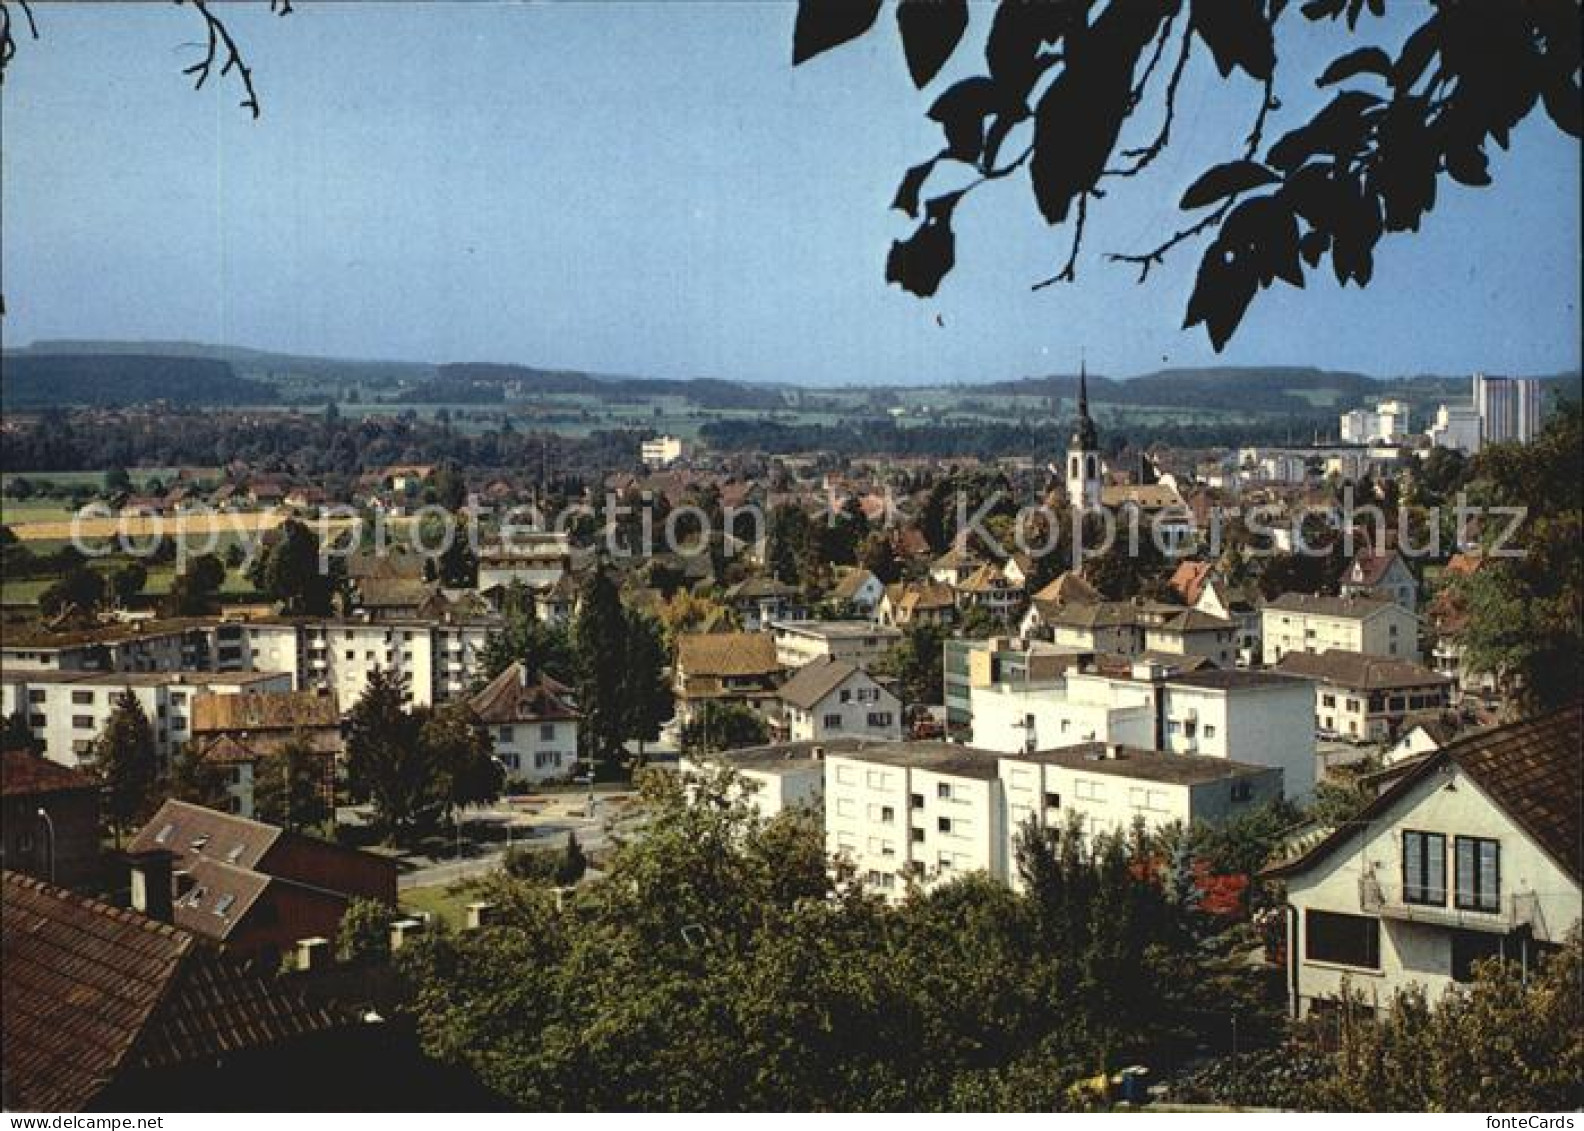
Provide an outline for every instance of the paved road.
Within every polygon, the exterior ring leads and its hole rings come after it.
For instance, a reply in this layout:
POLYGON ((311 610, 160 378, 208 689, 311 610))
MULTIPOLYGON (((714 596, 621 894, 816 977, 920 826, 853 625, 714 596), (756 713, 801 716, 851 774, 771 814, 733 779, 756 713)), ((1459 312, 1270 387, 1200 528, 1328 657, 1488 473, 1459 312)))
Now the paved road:
MULTIPOLYGON (((463 815, 463 856, 406 856, 402 860, 412 868, 398 876, 399 889, 449 884, 493 871, 501 865, 508 844, 548 849, 564 844, 567 834, 574 832, 585 851, 597 855, 612 846, 612 828, 620 834, 633 828, 633 791, 602 788, 597 792, 593 816, 589 815, 586 793, 541 794, 466 810, 463 815)), ((338 819, 354 825, 367 822, 367 810, 359 806, 338 811, 338 819)))

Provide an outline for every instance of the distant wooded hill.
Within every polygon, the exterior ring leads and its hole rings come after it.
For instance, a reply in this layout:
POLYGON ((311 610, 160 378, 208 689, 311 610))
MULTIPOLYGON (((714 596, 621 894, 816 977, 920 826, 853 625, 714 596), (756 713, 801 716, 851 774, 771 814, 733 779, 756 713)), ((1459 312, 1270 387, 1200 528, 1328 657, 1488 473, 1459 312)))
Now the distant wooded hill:
POLYGON ((95 406, 132 405, 162 400, 188 406, 259 404, 273 402, 278 395, 271 385, 237 376, 229 362, 208 358, 139 355, 7 353, 0 363, 0 383, 7 409, 78 405, 95 406))
MULTIPOLYGON (((711 378, 675 379, 610 376, 575 371, 538 369, 526 366, 489 363, 454 363, 439 366, 438 380, 424 389, 427 399, 443 400, 448 387, 497 388, 514 391, 517 398, 538 395, 588 395, 604 401, 639 401, 659 397, 680 397, 703 408, 775 411, 786 406, 783 396, 773 388, 711 378)), ((412 400, 411 392, 402 399, 412 400)))

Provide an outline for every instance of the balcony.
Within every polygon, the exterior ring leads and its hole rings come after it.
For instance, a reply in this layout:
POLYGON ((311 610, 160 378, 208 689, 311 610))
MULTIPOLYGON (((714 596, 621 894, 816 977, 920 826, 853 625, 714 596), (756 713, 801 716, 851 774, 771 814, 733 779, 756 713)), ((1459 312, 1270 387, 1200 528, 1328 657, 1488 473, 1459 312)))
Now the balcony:
POLYGON ((1440 905, 1426 905, 1404 901, 1400 887, 1385 888, 1376 876, 1367 873, 1359 879, 1360 911, 1387 919, 1464 929, 1506 932, 1522 927, 1530 927, 1538 939, 1550 938, 1534 892, 1517 892, 1503 896, 1496 911, 1465 910, 1455 906, 1453 892, 1447 892, 1447 903, 1440 905))

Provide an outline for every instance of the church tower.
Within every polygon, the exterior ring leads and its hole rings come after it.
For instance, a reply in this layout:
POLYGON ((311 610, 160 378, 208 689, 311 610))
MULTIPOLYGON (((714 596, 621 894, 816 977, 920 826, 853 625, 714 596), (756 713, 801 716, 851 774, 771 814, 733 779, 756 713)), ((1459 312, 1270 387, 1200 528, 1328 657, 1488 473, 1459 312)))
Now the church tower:
POLYGON ((1081 361, 1077 423, 1067 451, 1066 478, 1066 493, 1070 505, 1085 509, 1099 506, 1101 501, 1101 465, 1097 429, 1088 412, 1086 364, 1081 361))

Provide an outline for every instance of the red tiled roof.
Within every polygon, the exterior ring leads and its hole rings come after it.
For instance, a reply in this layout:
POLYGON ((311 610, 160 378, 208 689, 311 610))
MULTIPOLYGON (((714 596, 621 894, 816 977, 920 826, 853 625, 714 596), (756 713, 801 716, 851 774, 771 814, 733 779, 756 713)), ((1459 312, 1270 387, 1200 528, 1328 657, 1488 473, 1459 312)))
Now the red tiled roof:
POLYGON ((6 749, 0 755, 0 796, 13 797, 97 789, 97 781, 88 775, 35 754, 25 749, 6 749))
POLYGON ((7 1109, 63 1112, 83 1109, 124 1070, 204 1062, 229 1051, 272 1045, 341 1024, 333 1015, 300 999, 244 965, 219 955, 186 931, 8 871, 2 882, 3 992, 0 996, 0 1091, 7 1109))
POLYGON ((510 665, 470 700, 474 712, 481 721, 492 725, 574 719, 578 715, 561 697, 568 689, 552 680, 544 679, 528 684, 524 666, 517 662, 510 665))

